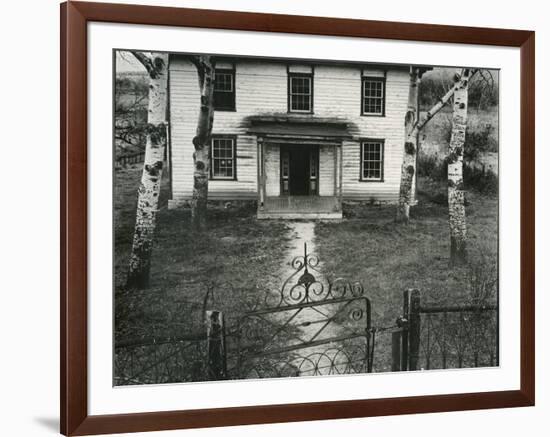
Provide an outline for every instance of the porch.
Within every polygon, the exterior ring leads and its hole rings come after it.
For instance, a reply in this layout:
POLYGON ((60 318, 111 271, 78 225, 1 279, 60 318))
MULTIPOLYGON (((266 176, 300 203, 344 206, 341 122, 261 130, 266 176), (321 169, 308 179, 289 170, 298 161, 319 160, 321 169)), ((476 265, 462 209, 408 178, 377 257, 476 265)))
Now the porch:
POLYGON ((294 196, 269 196, 265 198, 263 206, 258 209, 257 215, 258 219, 342 219, 342 211, 340 199, 336 196, 316 196, 312 195, 294 196))
POLYGON ((250 117, 248 132, 256 136, 257 141, 258 177, 258 218, 263 219, 273 218, 300 219, 342 219, 342 177, 343 169, 342 140, 351 138, 347 120, 292 115, 288 115, 250 117))

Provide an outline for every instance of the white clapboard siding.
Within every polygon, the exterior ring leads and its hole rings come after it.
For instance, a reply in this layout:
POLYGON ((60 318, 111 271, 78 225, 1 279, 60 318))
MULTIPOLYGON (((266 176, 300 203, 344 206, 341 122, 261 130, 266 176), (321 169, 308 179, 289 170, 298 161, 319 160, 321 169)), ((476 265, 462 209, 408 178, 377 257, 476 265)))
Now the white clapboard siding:
POLYGON ((275 145, 271 145, 267 144, 266 147, 265 166, 266 180, 266 196, 280 196, 280 148, 275 145))
POLYGON ((331 145, 322 145, 319 149, 319 196, 330 196, 334 195, 334 181, 335 175, 334 170, 335 166, 334 157, 335 159, 334 151, 335 147, 331 145))
POLYGON ((337 116, 349 119, 357 125, 356 140, 343 142, 343 195, 345 199, 359 199, 395 202, 398 198, 404 136, 404 119, 408 95, 408 70, 387 70, 386 75, 386 99, 385 116, 361 116, 361 70, 352 67, 318 66, 315 69, 314 107, 316 116, 337 116), (384 182, 360 181, 360 139, 384 139, 384 182))
MULTIPOLYGON (((398 197, 400 170, 403 148, 403 122, 407 104, 408 82, 408 71, 404 69, 386 69, 386 97, 385 116, 361 116, 361 87, 362 67, 356 66, 315 65, 313 69, 314 77, 314 117, 342 117, 352 123, 353 140, 343 142, 343 198, 369 200, 396 201, 398 197), (385 143, 384 182, 359 182, 360 139, 383 139, 385 143)), ((236 75, 236 112, 215 111, 213 134, 237 136, 237 179, 229 181, 211 180, 209 184, 209 198, 217 199, 257 198, 257 145, 255 136, 247 135, 242 123, 245 116, 287 112, 287 65, 283 62, 269 61, 241 60, 235 63, 236 75)), ((172 56, 170 70, 170 103, 172 178, 173 205, 191 197, 193 182, 193 150, 192 139, 195 134, 200 99, 197 74, 194 66, 183 57, 172 56)), ((319 190, 321 195, 334 195, 334 151, 332 146, 320 146, 319 190)), ((266 190, 268 195, 279 195, 280 156, 276 146, 268 146, 266 167, 267 183, 266 190)))

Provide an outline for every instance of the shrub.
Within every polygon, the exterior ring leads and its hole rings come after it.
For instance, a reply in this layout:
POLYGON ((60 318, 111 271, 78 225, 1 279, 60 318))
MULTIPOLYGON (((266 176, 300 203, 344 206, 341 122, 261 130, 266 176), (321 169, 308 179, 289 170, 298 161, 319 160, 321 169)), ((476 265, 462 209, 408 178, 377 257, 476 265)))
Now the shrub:
POLYGON ((488 72, 484 77, 493 77, 493 83, 491 84, 485 81, 480 74, 476 75, 468 89, 468 97, 470 107, 475 107, 479 110, 485 109, 492 107, 497 106, 499 102, 498 80, 498 76, 494 77, 492 72, 488 72))
MULTIPOLYGON (((494 195, 498 194, 498 176, 491 171, 487 171, 483 168, 475 167, 465 163, 463 167, 463 175, 465 188, 468 190, 475 190, 483 194, 494 195)), ((419 156, 417 170, 419 175, 438 182, 442 182, 447 180, 447 167, 446 162, 439 161, 435 156, 419 156)), ((437 196, 430 199, 436 203, 444 203, 445 199, 441 196, 437 196)))
POLYGON ((473 189, 485 194, 494 195, 498 194, 498 176, 491 171, 487 171, 483 168, 473 167, 465 164, 463 169, 464 173, 463 176, 466 189, 473 189))
POLYGON ((477 161, 483 153, 498 151, 498 145, 492 135, 494 128, 489 122, 482 130, 478 131, 467 129, 466 133, 465 142, 464 159, 469 162, 477 161))
POLYGON ((434 71, 433 73, 424 75, 420 83, 419 94, 419 104, 422 109, 427 110, 434 106, 438 101, 446 92, 449 88, 453 86, 453 83, 451 75, 438 74, 434 71))
POLYGON ((448 196, 447 192, 441 191, 437 191, 439 192, 432 193, 428 193, 429 200, 433 203, 437 204, 438 205, 447 205, 448 203, 448 196))
POLYGON ((431 155, 426 156, 420 155, 417 162, 417 171, 419 175, 429 178, 435 181, 439 181, 447 179, 447 171, 446 167, 443 163, 438 160, 437 156, 431 155))
MULTIPOLYGON (((435 69, 423 75, 420 85, 419 100, 420 106, 423 110, 427 110, 436 104, 439 99, 453 86, 453 75, 456 69, 435 69)), ((498 105, 499 101, 498 80, 498 75, 494 72, 487 71, 482 75, 486 78, 493 77, 489 84, 480 74, 476 74, 470 83, 468 94, 469 106, 481 110, 490 108, 498 105)))
POLYGON ((467 265, 468 299, 472 304, 483 305, 494 303, 496 299, 498 291, 498 274, 497 257, 493 250, 488 247, 474 247, 469 250, 469 260, 467 265))

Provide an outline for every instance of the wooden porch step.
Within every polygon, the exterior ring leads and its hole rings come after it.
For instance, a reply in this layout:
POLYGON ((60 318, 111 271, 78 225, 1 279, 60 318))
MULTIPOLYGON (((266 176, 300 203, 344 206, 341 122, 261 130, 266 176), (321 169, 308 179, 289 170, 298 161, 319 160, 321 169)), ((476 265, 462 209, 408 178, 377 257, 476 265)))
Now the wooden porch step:
POLYGON ((258 211, 257 216, 258 219, 266 219, 301 220, 315 220, 336 219, 338 220, 343 218, 342 212, 327 212, 325 213, 321 212, 317 213, 307 212, 302 213, 298 212, 280 212, 258 211))
POLYGON ((258 209, 258 218, 262 219, 266 218, 293 219, 342 219, 342 209, 338 197, 334 196, 274 196, 266 198, 263 207, 258 209))

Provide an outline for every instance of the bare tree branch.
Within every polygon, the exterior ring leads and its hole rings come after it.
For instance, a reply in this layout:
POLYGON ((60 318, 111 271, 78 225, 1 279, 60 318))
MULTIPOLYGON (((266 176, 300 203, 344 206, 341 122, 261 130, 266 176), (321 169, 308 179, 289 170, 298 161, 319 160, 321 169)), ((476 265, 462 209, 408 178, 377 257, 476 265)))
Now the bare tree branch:
MULTIPOLYGON (((454 91, 456 84, 460 79, 460 75, 456 74, 454 77, 455 84, 448 90, 444 96, 440 97, 438 101, 427 113, 425 117, 421 120, 419 118, 414 128, 417 132, 423 129, 426 124, 447 104, 454 95, 454 91)), ((480 70, 474 70, 470 77, 470 81, 476 73, 480 70)))
POLYGON ((145 67, 151 78, 156 79, 162 70, 165 65, 159 65, 159 63, 163 63, 162 59, 159 57, 153 59, 152 57, 147 55, 143 52, 137 51, 131 51, 131 52, 141 64, 145 67))

